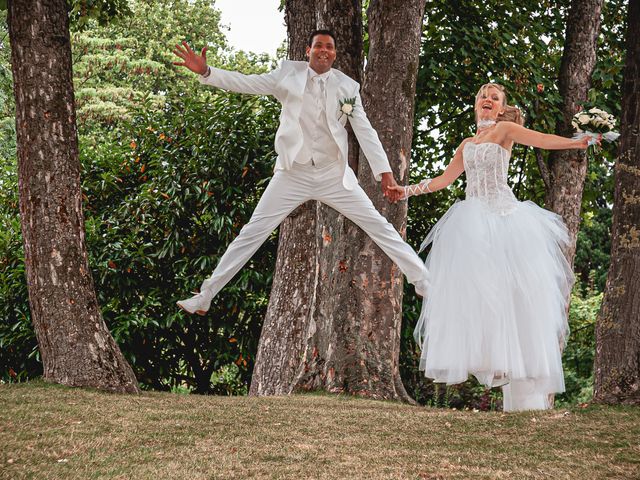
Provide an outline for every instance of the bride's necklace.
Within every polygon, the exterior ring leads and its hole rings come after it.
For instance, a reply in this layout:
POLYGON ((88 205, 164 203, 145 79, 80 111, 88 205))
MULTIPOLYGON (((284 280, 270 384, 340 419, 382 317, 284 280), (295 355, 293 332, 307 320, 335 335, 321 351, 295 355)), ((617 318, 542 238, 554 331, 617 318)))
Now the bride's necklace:
POLYGON ((486 120, 479 120, 477 123, 477 130, 479 131, 493 126, 497 124, 495 120, 490 120, 484 119, 486 120))

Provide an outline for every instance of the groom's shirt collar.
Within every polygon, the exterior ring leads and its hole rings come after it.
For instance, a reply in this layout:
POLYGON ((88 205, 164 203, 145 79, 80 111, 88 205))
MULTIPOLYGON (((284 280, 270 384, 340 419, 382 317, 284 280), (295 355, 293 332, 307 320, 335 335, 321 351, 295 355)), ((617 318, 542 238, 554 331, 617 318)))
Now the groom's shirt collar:
POLYGON ((316 72, 309 66, 308 69, 308 78, 311 79, 317 77, 324 80, 326 82, 329 77, 331 74, 331 70, 328 71, 322 74, 319 74, 316 72))

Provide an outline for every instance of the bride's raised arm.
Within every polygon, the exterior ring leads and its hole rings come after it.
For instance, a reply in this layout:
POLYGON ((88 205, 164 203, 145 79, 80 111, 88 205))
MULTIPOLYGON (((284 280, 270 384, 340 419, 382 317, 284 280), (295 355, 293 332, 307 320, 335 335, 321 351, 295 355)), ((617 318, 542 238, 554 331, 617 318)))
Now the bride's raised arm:
POLYGON ((499 122, 496 126, 496 132, 504 136, 505 140, 529 146, 552 150, 577 149, 586 149, 588 146, 589 138, 585 137, 578 139, 567 138, 552 134, 547 134, 526 128, 514 122, 499 122))

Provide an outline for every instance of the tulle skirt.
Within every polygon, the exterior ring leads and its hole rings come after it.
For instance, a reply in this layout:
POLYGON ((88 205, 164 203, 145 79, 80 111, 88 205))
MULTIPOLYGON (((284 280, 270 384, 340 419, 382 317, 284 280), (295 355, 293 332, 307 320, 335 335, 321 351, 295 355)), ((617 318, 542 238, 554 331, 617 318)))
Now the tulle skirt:
POLYGON ((423 244, 434 243, 426 261, 431 277, 431 287, 414 334, 422 349, 420 365, 426 376, 437 382, 454 384, 466 381, 470 373, 488 387, 510 384, 505 393, 505 410, 544 408, 548 394, 564 391, 561 351, 568 333, 566 310, 568 297, 573 283, 572 271, 561 250, 568 241, 567 230, 559 216, 541 208, 532 202, 518 202, 509 214, 494 213, 481 199, 472 198, 454 204, 433 228, 423 244), (512 393, 523 397, 510 407, 512 393), (532 400, 535 406, 526 406, 532 400))

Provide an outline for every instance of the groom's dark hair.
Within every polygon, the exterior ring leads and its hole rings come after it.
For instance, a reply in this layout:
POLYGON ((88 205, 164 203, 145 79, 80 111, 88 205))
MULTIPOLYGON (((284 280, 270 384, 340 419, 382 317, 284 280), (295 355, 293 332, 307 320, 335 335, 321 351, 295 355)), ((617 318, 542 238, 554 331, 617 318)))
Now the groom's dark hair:
POLYGON ((334 45, 337 49, 337 43, 335 35, 331 30, 325 29, 317 29, 312 32, 309 36, 308 41, 308 46, 311 47, 313 43, 314 37, 318 35, 326 35, 330 36, 333 40, 334 41, 334 45))

